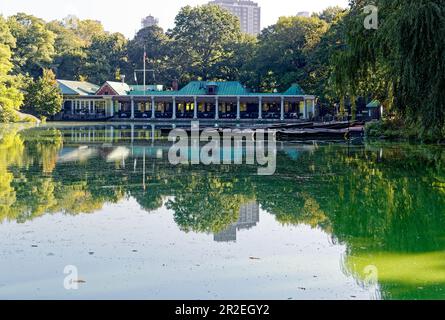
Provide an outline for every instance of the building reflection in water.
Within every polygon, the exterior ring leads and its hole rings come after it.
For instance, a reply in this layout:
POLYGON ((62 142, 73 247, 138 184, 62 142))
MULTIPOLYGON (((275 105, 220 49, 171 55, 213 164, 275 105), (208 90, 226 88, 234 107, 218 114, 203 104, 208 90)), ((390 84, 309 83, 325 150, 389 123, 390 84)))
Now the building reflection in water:
POLYGON ((219 242, 236 242, 237 238, 237 231, 242 230, 246 230, 250 229, 254 227, 258 224, 260 219, 259 214, 259 205, 254 201, 248 203, 241 206, 240 211, 239 218, 237 222, 231 225, 225 230, 219 233, 214 235, 214 241, 219 242))

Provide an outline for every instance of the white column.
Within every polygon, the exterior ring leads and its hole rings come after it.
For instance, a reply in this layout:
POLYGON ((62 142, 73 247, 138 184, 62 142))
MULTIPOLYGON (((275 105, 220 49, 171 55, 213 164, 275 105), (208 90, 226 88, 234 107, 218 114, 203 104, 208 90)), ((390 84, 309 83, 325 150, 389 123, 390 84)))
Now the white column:
POLYGON ((173 97, 173 111, 172 120, 176 120, 176 99, 177 98, 173 97))
POLYGON ((91 106, 91 100, 88 100, 88 114, 91 114, 92 113, 91 106))
POLYGON ((315 100, 312 100, 312 114, 315 119, 315 100))
POLYGON ((155 119, 155 111, 156 113, 155 106, 155 99, 153 95, 151 98, 152 113, 151 116, 152 119, 155 119))
POLYGON ((114 139, 114 128, 112 125, 110 128, 110 142, 112 143, 114 139))
POLYGON ((135 110, 134 99, 135 98, 131 97, 131 119, 134 119, 135 115, 135 110))
POLYGON ((215 120, 219 120, 219 99, 217 96, 215 99, 215 120))
POLYGON ((240 114, 240 98, 238 95, 237 100, 237 115, 236 117, 238 117, 235 119, 239 120, 241 119, 240 114))
POLYGON ((135 143, 134 142, 134 124, 131 124, 131 144, 135 143))
POLYGON ((281 103, 280 116, 280 120, 283 121, 284 121, 284 97, 281 97, 281 103))
POLYGON ((114 115, 114 102, 111 98, 110 103, 110 116, 113 117, 114 115))
POLYGON ((194 100, 194 119, 197 119, 198 117, 198 107, 197 98, 195 95, 194 100))
POLYGON ((258 119, 262 119, 262 109, 263 105, 262 101, 262 97, 259 97, 259 114, 258 119))
POLYGON ((308 117, 308 104, 306 99, 304 99, 304 117, 307 121, 308 117))

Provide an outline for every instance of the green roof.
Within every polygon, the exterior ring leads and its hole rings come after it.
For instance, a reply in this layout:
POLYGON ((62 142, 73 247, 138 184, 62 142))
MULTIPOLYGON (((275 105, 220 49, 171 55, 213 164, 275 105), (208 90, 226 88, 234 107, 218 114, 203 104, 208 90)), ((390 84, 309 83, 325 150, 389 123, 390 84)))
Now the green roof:
POLYGON ((206 89, 208 85, 214 86, 215 85, 217 86, 216 91, 216 95, 221 96, 226 96, 249 95, 248 91, 238 82, 234 81, 216 82, 212 81, 213 82, 201 81, 192 81, 180 90, 179 89, 178 95, 191 96, 198 95, 196 96, 202 95, 206 95, 207 93, 206 89))
POLYGON ((96 85, 88 82, 79 81, 57 80, 58 85, 63 95, 75 95, 84 96, 93 95, 96 93, 99 88, 100 87, 96 85))
POLYGON ((372 101, 365 107, 370 108, 379 108, 381 105, 379 101, 378 100, 374 100, 372 101))
POLYGON ((305 95, 305 93, 303 89, 297 84, 295 83, 296 84, 292 84, 292 85, 288 90, 283 93, 283 95, 296 96, 301 95, 305 95))
MULTIPOLYGON (((125 96, 125 95, 140 96, 148 95, 163 96, 203 96, 207 95, 207 89, 209 86, 216 87, 214 95, 219 96, 301 96, 306 94, 298 84, 293 84, 285 93, 261 93, 251 92, 243 86, 240 82, 234 81, 192 81, 178 91, 164 91, 162 86, 152 85, 146 86, 147 91, 144 91, 144 87, 140 85, 130 85, 120 82, 113 82, 109 81, 105 83, 112 87, 118 95, 125 96)), ((57 80, 59 86, 63 95, 72 95, 87 96, 96 94, 100 87, 94 84, 86 82, 61 80, 57 80)))

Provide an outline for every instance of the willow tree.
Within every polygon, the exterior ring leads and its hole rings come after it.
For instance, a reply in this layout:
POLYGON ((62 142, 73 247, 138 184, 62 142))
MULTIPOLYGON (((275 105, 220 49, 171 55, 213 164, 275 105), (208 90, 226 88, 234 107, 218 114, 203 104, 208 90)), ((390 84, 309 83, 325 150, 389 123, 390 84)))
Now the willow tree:
POLYGON ((333 77, 336 84, 344 91, 367 91, 373 98, 377 98, 386 104, 387 108, 394 107, 394 111, 410 126, 416 127, 421 137, 428 138, 439 138, 445 135, 445 3, 441 0, 380 0, 374 1, 356 0, 351 2, 351 10, 347 18, 347 48, 336 55, 334 60, 336 65, 333 77), (365 28, 364 21, 369 14, 364 10, 367 5, 375 5, 378 9, 378 29, 365 28))

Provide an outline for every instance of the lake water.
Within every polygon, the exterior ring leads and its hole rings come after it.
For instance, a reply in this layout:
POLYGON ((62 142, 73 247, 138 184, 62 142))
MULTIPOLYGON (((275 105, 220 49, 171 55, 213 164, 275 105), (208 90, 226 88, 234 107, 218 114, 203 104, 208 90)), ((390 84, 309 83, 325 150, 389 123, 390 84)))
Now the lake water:
POLYGON ((62 125, 53 124, 36 128, 0 127, 0 299, 337 299, 445 299, 445 147, 374 142, 361 144, 331 142, 277 143, 277 172, 270 176, 259 176, 255 165, 171 165, 166 157, 171 143, 162 138, 158 129, 150 126, 62 125), (67 287, 67 279, 75 275, 77 279, 67 287))

